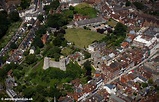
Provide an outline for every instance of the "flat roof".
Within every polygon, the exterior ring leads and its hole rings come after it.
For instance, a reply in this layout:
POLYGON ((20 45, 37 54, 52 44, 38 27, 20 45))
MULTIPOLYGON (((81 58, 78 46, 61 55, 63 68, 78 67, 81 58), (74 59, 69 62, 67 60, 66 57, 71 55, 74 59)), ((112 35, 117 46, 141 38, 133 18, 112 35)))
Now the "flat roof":
POLYGON ((145 46, 149 47, 150 45, 154 43, 157 39, 156 37, 149 38, 149 40, 143 38, 143 35, 139 35, 133 40, 139 42, 140 42, 144 44, 145 44, 145 46))

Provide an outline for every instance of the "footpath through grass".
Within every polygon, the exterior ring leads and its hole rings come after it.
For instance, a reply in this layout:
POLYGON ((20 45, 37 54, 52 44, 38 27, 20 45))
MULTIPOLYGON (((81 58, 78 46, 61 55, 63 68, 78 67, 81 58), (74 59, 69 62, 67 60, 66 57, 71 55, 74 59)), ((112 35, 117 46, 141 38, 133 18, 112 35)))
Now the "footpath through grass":
POLYGON ((80 48, 88 47, 88 45, 89 45, 94 41, 98 41, 105 37, 106 36, 99 33, 88 30, 78 28, 78 29, 73 28, 71 29, 67 29, 66 32, 65 37, 67 40, 68 41, 75 44, 75 46, 79 47, 80 48))

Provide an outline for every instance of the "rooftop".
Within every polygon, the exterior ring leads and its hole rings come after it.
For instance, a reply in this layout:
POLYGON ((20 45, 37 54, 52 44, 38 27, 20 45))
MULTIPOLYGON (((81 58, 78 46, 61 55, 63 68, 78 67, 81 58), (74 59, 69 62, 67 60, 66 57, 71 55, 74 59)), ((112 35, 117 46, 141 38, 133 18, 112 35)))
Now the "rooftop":
POLYGON ((96 23, 101 22, 105 22, 106 20, 101 17, 97 17, 97 18, 88 19, 75 22, 76 25, 79 26, 84 26, 84 25, 96 23))
POLYGON ((140 42, 144 44, 145 44, 145 46, 149 47, 150 46, 158 39, 155 37, 151 37, 140 35, 139 35, 133 40, 139 42, 140 42))

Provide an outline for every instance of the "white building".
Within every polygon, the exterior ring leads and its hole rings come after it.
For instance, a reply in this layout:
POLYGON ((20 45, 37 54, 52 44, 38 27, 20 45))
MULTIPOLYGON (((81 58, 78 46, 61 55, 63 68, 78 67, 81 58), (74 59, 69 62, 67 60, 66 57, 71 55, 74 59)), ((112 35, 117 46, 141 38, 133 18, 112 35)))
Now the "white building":
POLYGON ((138 47, 142 47, 141 48, 145 46, 151 49, 157 42, 157 38, 155 37, 151 37, 140 35, 139 35, 134 39, 133 44, 138 47))
POLYGON ((143 77, 139 76, 138 76, 133 80, 136 84, 136 82, 139 82, 144 83, 148 81, 143 77))
POLYGON ((25 22, 28 22, 33 19, 36 20, 37 20, 37 15, 29 14, 28 13, 25 17, 25 22))
POLYGON ((107 84, 102 88, 107 90, 106 91, 110 94, 116 94, 116 90, 117 92, 115 85, 110 84, 107 84))
POLYGON ((94 52, 96 47, 98 44, 97 42, 90 44, 87 49, 89 50, 87 51, 94 52))

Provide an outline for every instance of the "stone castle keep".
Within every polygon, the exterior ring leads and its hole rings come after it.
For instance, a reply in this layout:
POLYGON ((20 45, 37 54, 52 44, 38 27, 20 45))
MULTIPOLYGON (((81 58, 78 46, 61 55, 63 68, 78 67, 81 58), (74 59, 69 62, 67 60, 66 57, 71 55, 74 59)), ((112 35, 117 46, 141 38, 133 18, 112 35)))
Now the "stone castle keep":
POLYGON ((64 58, 59 61, 60 62, 52 61, 51 58, 46 57, 44 58, 44 62, 43 69, 45 70, 49 68, 50 67, 60 68, 61 70, 66 71, 66 66, 69 62, 68 63, 67 58, 64 58))

